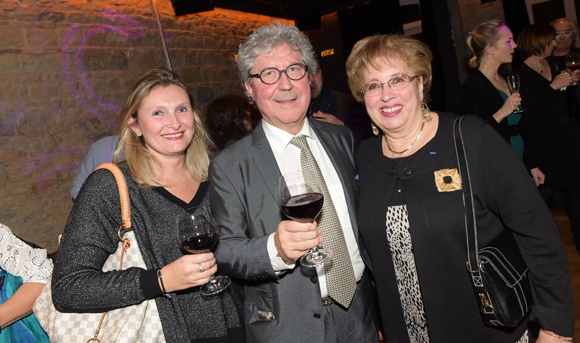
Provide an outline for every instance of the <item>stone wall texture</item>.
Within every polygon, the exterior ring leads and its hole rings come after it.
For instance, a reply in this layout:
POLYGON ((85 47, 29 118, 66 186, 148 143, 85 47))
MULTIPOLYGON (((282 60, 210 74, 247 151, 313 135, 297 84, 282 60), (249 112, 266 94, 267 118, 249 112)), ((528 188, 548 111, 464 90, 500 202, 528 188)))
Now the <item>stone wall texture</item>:
MULTIPOLYGON (((458 0, 458 4, 462 26, 462 39, 466 42, 468 33, 484 22, 495 19, 505 20, 503 7, 503 3, 501 0, 489 2, 482 4, 482 0, 458 0)), ((467 47, 467 54, 470 58, 472 55, 472 51, 467 47)))
MULTIPOLYGON (((64 229, 72 204, 70 190, 75 171, 89 146, 101 137, 114 134, 117 125, 116 112, 129 86, 149 69, 166 64, 151 0, 1 0, 0 7, 0 222, 10 227, 16 234, 53 252, 57 249, 57 237, 64 229)), ((157 0, 173 70, 182 76, 203 110, 212 99, 228 94, 242 93, 234 57, 238 46, 253 29, 274 20, 289 22, 281 19, 221 9, 176 18, 170 0, 157 0)))

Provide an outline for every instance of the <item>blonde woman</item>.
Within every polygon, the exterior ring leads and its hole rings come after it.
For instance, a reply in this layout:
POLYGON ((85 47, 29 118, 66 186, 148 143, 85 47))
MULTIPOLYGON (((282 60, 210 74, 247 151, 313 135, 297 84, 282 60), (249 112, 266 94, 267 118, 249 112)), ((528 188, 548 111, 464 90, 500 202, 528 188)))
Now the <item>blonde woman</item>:
POLYGON ((91 174, 79 192, 63 235, 53 275, 53 302, 60 312, 101 312, 132 305, 154 297, 166 342, 245 342, 239 296, 237 287, 233 285, 219 295, 212 297, 201 297, 198 286, 208 282, 211 275, 217 271, 216 261, 212 253, 185 255, 179 247, 176 228, 176 215, 185 212, 193 213, 198 205, 209 206, 207 175, 209 160, 207 146, 210 142, 200 119, 191 95, 177 74, 164 68, 159 68, 151 71, 138 80, 129 92, 119 112, 121 139, 115 155, 115 161, 123 172, 129 189, 133 229, 148 270, 137 268, 108 272, 100 270, 108 256, 116 250, 118 238, 116 224, 120 215, 120 202, 115 179, 109 171, 100 170, 91 174), (125 152, 125 159, 119 160, 120 151, 125 152))

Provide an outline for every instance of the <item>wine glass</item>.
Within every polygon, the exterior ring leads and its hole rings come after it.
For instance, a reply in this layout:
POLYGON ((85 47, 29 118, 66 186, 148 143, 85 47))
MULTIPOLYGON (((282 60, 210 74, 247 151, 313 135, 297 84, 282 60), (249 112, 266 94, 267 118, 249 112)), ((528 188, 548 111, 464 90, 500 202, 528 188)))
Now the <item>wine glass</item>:
MULTIPOLYGON (((565 64, 566 68, 570 70, 572 72, 580 68, 580 59, 577 54, 571 53, 565 56, 565 64)), ((574 82, 570 85, 576 86, 578 82, 574 82)))
MULTIPOLYGON (((282 210, 286 216, 295 221, 303 223, 313 222, 323 207, 324 197, 320 187, 316 179, 310 170, 304 169, 283 175, 279 180, 279 203, 282 210)), ((304 255, 300 261, 303 266, 312 267, 322 264, 332 259, 333 253, 331 250, 317 247, 312 247, 310 252, 304 255)))
MULTIPOLYGON (((177 228, 179 243, 182 249, 191 254, 198 254, 210 252, 214 247, 218 240, 219 236, 217 223, 207 208, 203 206, 198 206, 192 214, 186 213, 177 215, 177 228)), ((218 276, 212 275, 208 283, 201 286, 200 291, 202 295, 212 295, 221 292, 230 285, 231 281, 228 276, 218 276)))
MULTIPOLYGON (((519 75, 515 74, 513 75, 509 75, 507 78, 507 82, 509 90, 511 94, 518 93, 519 93, 520 87, 520 82, 519 75)), ((521 102, 519 108, 513 111, 512 113, 522 113, 524 112, 523 105, 521 102)))

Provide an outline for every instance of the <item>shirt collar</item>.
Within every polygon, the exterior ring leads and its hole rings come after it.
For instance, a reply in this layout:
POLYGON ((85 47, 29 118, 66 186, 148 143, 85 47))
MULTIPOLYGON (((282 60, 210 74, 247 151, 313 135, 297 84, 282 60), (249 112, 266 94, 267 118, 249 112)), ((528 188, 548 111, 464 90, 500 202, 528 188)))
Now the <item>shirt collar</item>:
MULTIPOLYGON (((295 136, 289 133, 262 120, 262 125, 263 129, 272 149, 275 153, 280 154, 287 147, 290 142, 295 136)), ((304 135, 308 138, 313 140, 317 140, 316 136, 313 132, 309 124, 309 120, 306 119, 302 128, 300 132, 296 136, 300 135, 304 135)))

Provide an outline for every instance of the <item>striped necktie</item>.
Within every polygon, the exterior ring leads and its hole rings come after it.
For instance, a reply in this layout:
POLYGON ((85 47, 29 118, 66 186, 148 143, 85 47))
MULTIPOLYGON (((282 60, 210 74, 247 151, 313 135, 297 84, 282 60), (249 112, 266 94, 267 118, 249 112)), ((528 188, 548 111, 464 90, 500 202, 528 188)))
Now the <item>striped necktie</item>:
POLYGON ((319 216, 318 226, 321 230, 323 238, 323 246, 333 251, 334 255, 333 259, 324 265, 326 276, 326 282, 329 296, 344 307, 348 308, 356 290, 356 282, 353 268, 341 226, 334 205, 319 167, 307 143, 304 135, 300 135, 293 138, 290 143, 298 147, 301 151, 300 157, 302 169, 306 169, 310 170, 318 182, 324 196, 324 202, 323 207, 319 216))

